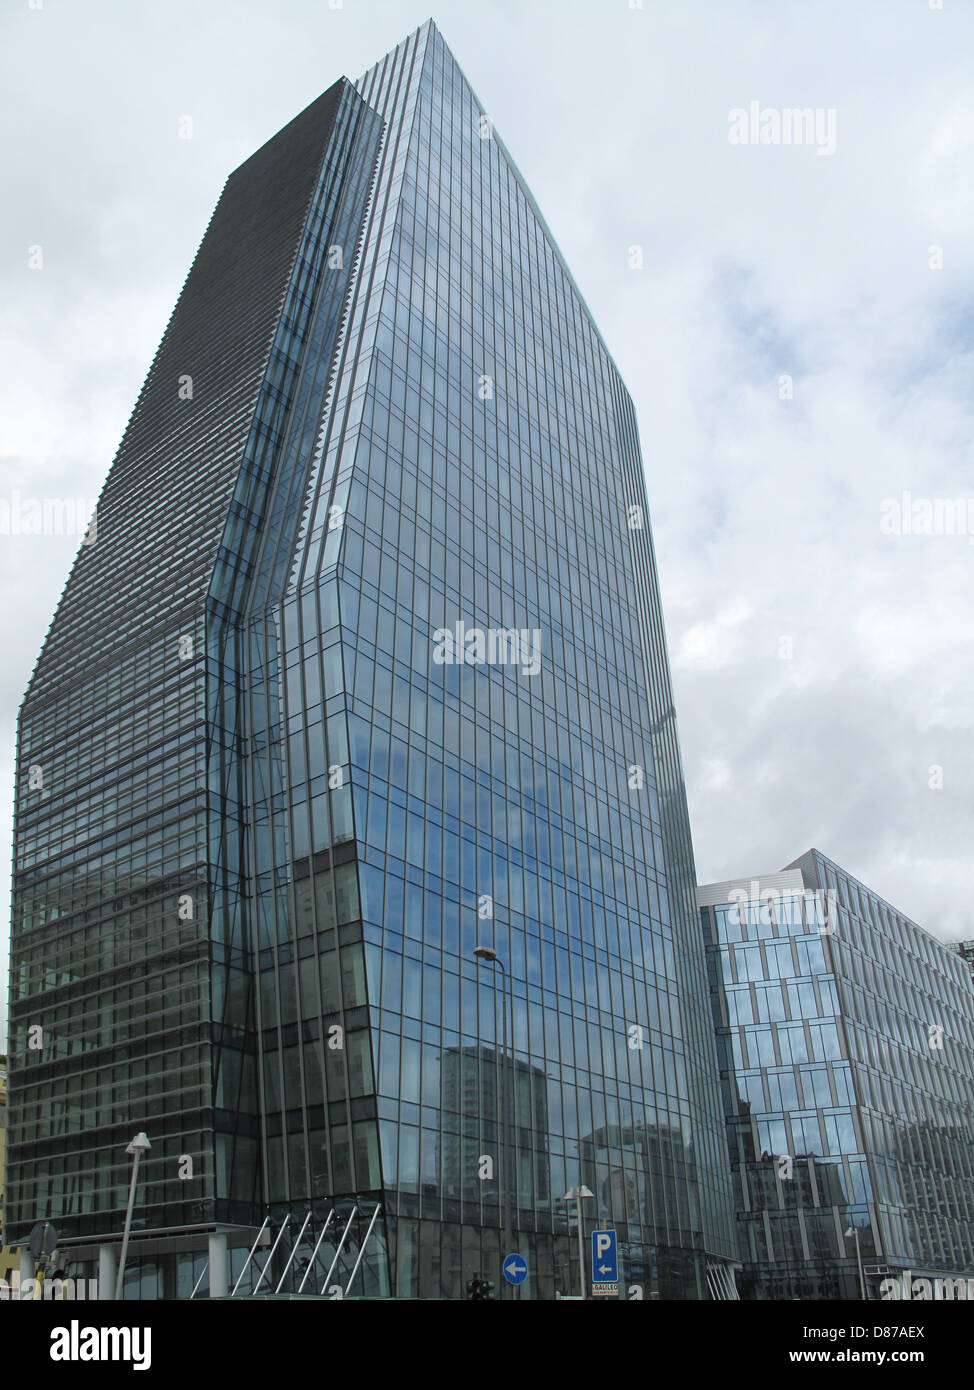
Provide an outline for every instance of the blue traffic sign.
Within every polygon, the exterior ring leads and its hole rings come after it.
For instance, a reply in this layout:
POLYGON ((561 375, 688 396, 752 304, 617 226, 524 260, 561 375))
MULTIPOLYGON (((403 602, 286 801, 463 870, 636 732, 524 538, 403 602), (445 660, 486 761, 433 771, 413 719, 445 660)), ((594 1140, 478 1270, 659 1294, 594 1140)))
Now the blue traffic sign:
POLYGON ((505 1278, 511 1285, 519 1285, 524 1282, 528 1272, 526 1261, 518 1254, 512 1253, 505 1258, 502 1269, 505 1278))
POLYGON ((618 1279, 617 1234, 615 1230, 594 1230, 592 1234, 592 1255, 593 1283, 616 1283, 618 1279))

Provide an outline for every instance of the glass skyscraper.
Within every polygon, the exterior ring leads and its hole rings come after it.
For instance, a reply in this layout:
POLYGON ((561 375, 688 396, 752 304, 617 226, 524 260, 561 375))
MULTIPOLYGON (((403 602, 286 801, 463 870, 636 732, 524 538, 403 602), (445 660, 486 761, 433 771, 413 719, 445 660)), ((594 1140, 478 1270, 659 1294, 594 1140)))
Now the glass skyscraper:
POLYGON ((111 1271, 124 1215, 131 1134, 148 1131, 125 1287, 129 1298, 353 1285, 352 1293, 460 1297, 472 1276, 498 1277, 507 1242, 529 1265, 521 1298, 578 1290, 570 1187, 587 1186, 582 1220, 618 1229, 622 1296, 691 1299, 734 1297, 732 1206, 687 814, 640 451, 631 400, 530 193, 436 28, 427 23, 355 84, 340 80, 229 178, 142 391, 32 678, 20 719, 13 948, 9 1227, 20 1241, 38 1217, 53 1219, 73 1260, 111 1271))
POLYGON ((974 1278, 974 998, 967 966, 959 956, 814 849, 777 874, 700 887, 700 904, 709 960, 728 1134, 742 1244, 741 1296, 762 1299, 882 1299, 884 1279, 974 1278))

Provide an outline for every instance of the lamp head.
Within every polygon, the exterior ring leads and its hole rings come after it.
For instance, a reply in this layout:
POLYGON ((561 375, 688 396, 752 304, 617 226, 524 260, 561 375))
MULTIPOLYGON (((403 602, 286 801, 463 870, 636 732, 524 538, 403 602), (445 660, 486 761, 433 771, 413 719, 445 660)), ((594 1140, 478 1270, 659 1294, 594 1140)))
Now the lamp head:
POLYGON ((143 1154, 151 1149, 151 1144, 146 1133, 140 1130, 135 1136, 126 1149, 126 1153, 130 1155, 143 1154))

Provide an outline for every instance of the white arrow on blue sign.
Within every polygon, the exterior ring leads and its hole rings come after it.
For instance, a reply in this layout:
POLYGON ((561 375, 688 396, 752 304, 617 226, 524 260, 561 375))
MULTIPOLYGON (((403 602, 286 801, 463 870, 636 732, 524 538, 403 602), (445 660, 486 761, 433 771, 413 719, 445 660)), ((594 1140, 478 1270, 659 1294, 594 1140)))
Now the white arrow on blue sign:
POLYGON ((504 1259, 502 1270, 505 1278, 511 1285, 520 1285, 527 1276, 528 1270, 526 1262, 519 1254, 511 1253, 504 1259))
POLYGON ((615 1230, 594 1230, 592 1234, 592 1262, 594 1283, 616 1283, 618 1279, 617 1234, 615 1230))

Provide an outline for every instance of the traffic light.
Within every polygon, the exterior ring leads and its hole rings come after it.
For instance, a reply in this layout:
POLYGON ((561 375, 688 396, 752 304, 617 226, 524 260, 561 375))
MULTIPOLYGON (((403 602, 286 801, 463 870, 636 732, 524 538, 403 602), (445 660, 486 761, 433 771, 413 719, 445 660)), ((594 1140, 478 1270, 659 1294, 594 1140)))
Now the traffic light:
POLYGON ((468 1301, 479 1301, 491 1299, 495 1285, 493 1281, 483 1279, 478 1275, 467 1282, 466 1288, 468 1301))

